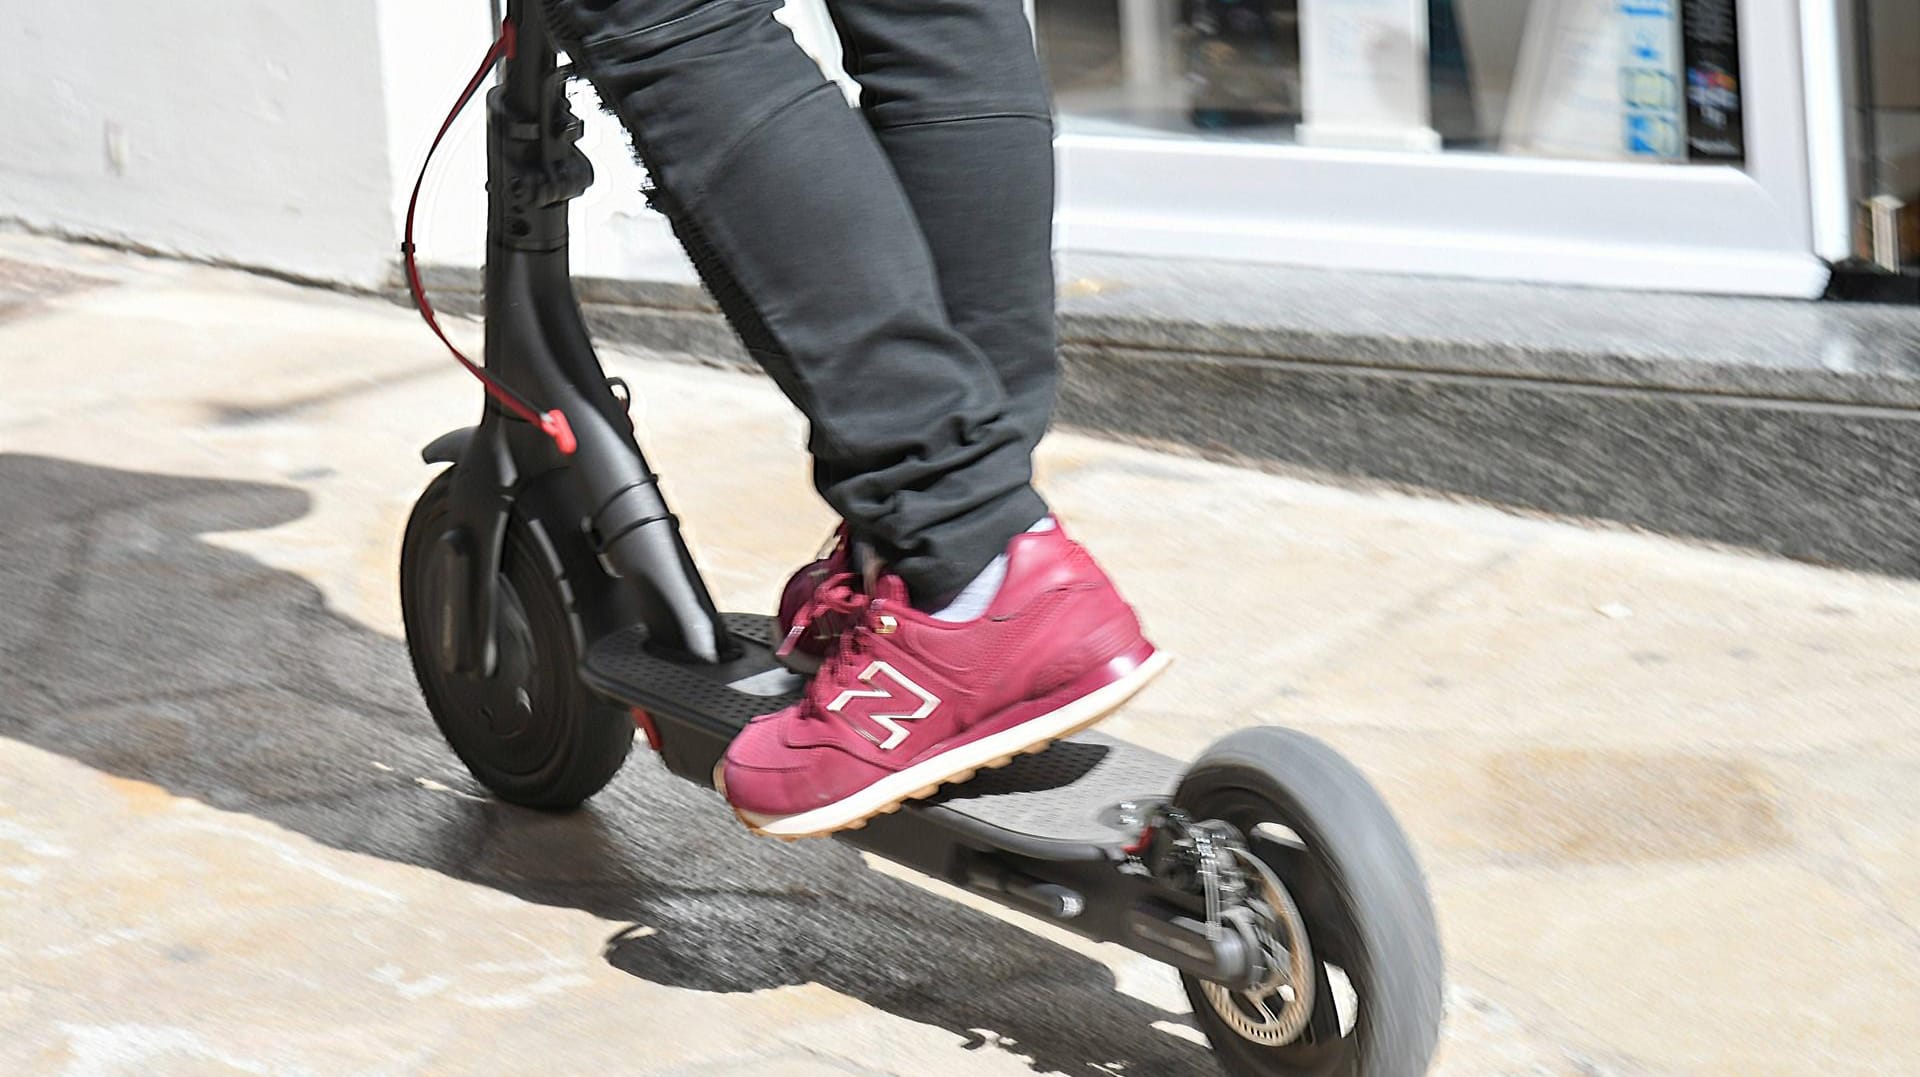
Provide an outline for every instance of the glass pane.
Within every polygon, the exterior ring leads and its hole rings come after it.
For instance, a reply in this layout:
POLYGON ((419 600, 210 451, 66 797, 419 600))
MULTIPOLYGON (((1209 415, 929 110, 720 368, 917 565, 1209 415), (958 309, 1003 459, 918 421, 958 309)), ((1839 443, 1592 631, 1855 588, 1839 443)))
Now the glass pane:
POLYGON ((1059 111, 1074 130, 1150 135, 1191 135, 1197 133, 1289 140, 1299 115, 1299 43, 1294 0, 1036 0, 1035 13, 1041 51, 1052 81, 1059 111))
POLYGON ((1740 164, 1744 157, 1735 0, 1035 0, 1037 32, 1066 130, 1152 137, 1223 138, 1365 148, 1444 149, 1576 158, 1740 164))
POLYGON ((1889 254, 1888 261, 1920 267, 1920 3, 1915 0, 1861 0, 1856 28, 1860 36, 1863 141, 1870 212, 1881 214, 1881 254, 1889 254))

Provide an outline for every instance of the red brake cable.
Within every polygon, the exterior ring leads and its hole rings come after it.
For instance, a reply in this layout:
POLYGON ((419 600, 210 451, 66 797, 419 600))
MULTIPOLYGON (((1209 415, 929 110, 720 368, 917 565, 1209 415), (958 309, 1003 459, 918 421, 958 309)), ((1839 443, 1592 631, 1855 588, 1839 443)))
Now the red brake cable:
POLYGON ((577 447, 577 440, 563 412, 557 409, 540 412, 524 398, 469 359, 451 341, 441 327, 426 296, 417 262, 414 235, 416 211, 430 162, 457 117, 484 82, 494 65, 502 59, 513 59, 516 51, 516 31, 512 21, 502 21, 500 33, 466 87, 461 93, 433 139, 413 188, 406 213, 402 248, 405 272, 413 301, 424 320, 457 360, 481 383, 488 394, 513 414, 538 427, 550 437, 563 455, 572 455, 577 447))

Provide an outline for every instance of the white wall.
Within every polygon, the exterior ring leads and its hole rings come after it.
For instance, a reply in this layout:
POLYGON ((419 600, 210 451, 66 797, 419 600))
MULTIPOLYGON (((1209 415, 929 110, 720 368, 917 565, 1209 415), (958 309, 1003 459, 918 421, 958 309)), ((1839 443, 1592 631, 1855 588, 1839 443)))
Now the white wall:
MULTIPOLYGON (((421 158, 449 105, 486 49, 490 27, 485 0, 378 0, 393 170, 394 214, 400 219, 421 158)), ((695 277, 665 220, 647 207, 641 193, 645 173, 632 158, 626 133, 582 81, 571 86, 574 110, 587 126, 580 145, 595 167, 595 184, 571 206, 572 260, 576 273, 601 277, 691 281, 695 277)), ((455 122, 425 184, 417 229, 423 263, 478 267, 484 251, 484 108, 477 102, 455 122)), ((791 0, 778 17, 793 29, 798 42, 832 75, 841 79, 838 42, 820 0, 791 0)))
MULTIPOLYGON (((374 0, 378 28, 382 106, 390 173, 384 177, 390 226, 388 250, 393 253, 413 183, 435 131, 487 50, 492 37, 491 14, 486 0, 374 0)), ((485 199, 484 89, 455 122, 424 183, 416 238, 424 261, 479 266, 484 243, 485 199)))
MULTIPOLYGON (((398 228, 424 153, 447 111, 486 50, 492 29, 486 0, 377 0, 389 147, 392 163, 391 212, 398 228)), ((576 270, 584 274, 692 280, 692 273, 662 218, 648 209, 639 193, 644 175, 633 161, 620 125, 601 110, 590 89, 578 82, 572 87, 573 107, 587 125, 581 145, 594 164, 596 182, 572 207, 572 253, 576 270)), ((485 220, 485 107, 478 99, 455 120, 423 186, 416 232, 423 263, 477 268, 483 261, 485 220)))
MULTIPOLYGON (((172 0, 89 0, 85 3, 40 4, 11 17, 12 30, 0 38, 0 215, 30 226, 368 287, 389 285, 408 196, 431 137, 489 45, 491 22, 487 0, 172 0)), ((584 84, 574 84, 575 109, 587 122, 582 146, 595 164, 596 183, 573 207, 573 257, 578 273, 604 276, 691 280, 693 275, 664 220, 647 208, 625 133, 584 84)), ((477 267, 483 258, 485 214, 484 104, 476 101, 456 120, 423 188, 417 236, 425 263, 477 267)), ((838 45, 820 0, 793 0, 781 17, 829 72, 838 76, 838 45)))
POLYGON ((61 3, 7 3, 7 30, 0 43, 0 216, 45 228, 314 277, 370 285, 384 281, 394 246, 389 198, 391 178, 373 0, 168 0, 71 0, 61 3))

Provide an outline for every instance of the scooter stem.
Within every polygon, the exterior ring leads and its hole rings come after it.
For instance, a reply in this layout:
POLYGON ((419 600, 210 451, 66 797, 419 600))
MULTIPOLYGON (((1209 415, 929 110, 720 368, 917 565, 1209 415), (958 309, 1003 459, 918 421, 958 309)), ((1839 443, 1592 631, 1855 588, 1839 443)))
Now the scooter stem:
MULTIPOLYGON (((570 281, 568 203, 593 181, 591 165, 575 145, 583 126, 568 108, 564 77, 537 0, 508 0, 506 15, 516 29, 516 48, 503 64, 500 83, 488 96, 488 223, 485 277, 485 369, 542 407, 562 410, 579 444, 563 462, 546 436, 489 405, 477 438, 462 459, 479 465, 470 475, 490 476, 500 490, 559 465, 568 469, 578 515, 566 524, 583 526, 605 569, 633 590, 649 629, 649 647, 713 663, 729 656, 733 646, 636 439, 624 402, 615 395, 596 356, 570 281)), ((491 626, 490 596, 481 594, 483 623, 491 626)))

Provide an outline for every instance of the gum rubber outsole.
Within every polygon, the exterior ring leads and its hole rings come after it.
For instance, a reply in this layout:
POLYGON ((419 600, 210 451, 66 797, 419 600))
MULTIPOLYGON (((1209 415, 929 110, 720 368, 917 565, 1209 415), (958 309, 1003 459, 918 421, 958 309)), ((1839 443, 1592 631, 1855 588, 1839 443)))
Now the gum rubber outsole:
MULTIPOLYGON (((789 842, 830 836, 844 831, 862 829, 872 819, 897 812, 909 802, 931 797, 943 788, 970 780, 981 770, 997 769, 1009 766, 1018 756, 1037 754, 1046 750, 1056 743, 1094 726, 1109 717, 1160 675, 1171 661, 1171 656, 1162 651, 1149 660, 1152 669, 1123 695, 1078 724, 1049 734, 1034 742, 988 761, 936 780, 875 809, 860 817, 837 826, 795 834, 771 832, 735 807, 734 814, 754 834, 789 842)), ((715 787, 725 796, 724 782, 720 780, 720 772, 724 767, 724 758, 715 773, 715 787)))

